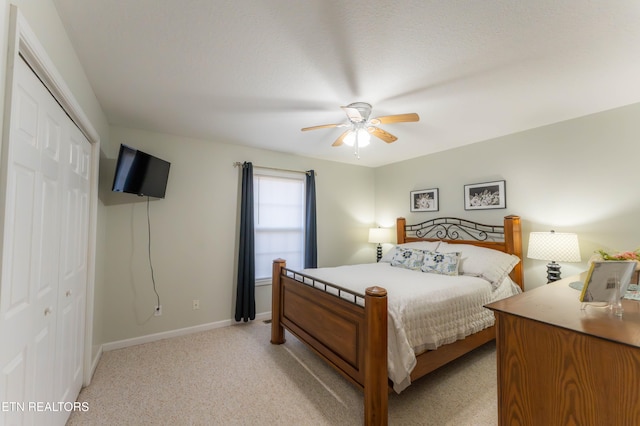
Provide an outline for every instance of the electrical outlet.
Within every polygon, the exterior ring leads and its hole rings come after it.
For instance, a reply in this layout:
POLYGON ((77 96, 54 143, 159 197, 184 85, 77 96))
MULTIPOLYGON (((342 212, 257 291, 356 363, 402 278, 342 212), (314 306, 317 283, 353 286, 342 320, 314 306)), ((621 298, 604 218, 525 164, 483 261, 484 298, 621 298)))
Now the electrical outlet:
POLYGON ((194 299, 193 301, 192 308, 193 310, 197 310, 200 309, 200 301, 198 299, 194 299))
POLYGON ((162 314, 162 305, 157 305, 155 308, 154 312, 154 316, 161 316, 162 314))

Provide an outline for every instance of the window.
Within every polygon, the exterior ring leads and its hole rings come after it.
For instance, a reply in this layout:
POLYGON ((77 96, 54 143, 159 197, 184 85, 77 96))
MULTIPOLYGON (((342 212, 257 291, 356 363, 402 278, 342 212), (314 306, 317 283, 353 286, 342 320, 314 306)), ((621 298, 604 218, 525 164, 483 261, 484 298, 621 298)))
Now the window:
MULTIPOLYGON (((254 173, 254 213, 255 243, 255 273, 256 281, 265 280, 270 280, 272 272, 273 259, 282 258, 287 261, 287 267, 294 269, 300 269, 304 267, 305 185, 304 175, 261 169, 256 169, 254 173)), ((258 284, 267 284, 271 281, 264 281, 258 284)))

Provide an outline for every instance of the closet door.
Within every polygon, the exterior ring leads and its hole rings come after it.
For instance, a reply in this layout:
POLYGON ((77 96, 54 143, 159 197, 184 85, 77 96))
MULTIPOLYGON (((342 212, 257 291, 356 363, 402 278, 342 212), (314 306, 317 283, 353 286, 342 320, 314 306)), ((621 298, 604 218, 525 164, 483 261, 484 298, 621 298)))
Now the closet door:
MULTIPOLYGON (((62 112, 51 96, 25 63, 20 61, 13 94, 9 143, 4 148, 3 173, 6 173, 2 255, 2 273, 0 287, 0 336, 3 343, 0 350, 0 400, 10 402, 51 401, 53 396, 53 380, 58 288, 60 198, 62 127, 62 112)), ((5 418, 4 424, 33 423, 35 414, 26 407, 15 406, 12 410, 0 412, 5 418)))
POLYGON ((54 383, 54 390, 56 401, 74 402, 82 384, 86 290, 88 233, 89 219, 90 167, 91 145, 72 122, 66 137, 68 150, 63 162, 61 224, 59 289, 58 304, 58 322, 56 340, 56 375, 54 383))
POLYGON ((2 259, 0 281, 0 400, 13 404, 10 409, 0 411, 0 424, 64 425, 69 413, 40 410, 31 404, 53 404, 75 400, 79 386, 73 383, 73 376, 81 376, 85 312, 87 244, 87 190, 73 175, 88 175, 86 153, 88 143, 52 96, 23 60, 16 62, 12 92, 9 139, 3 142, 2 165, 2 181, 0 211, 2 219, 2 259), (70 219, 71 209, 81 209, 70 219))

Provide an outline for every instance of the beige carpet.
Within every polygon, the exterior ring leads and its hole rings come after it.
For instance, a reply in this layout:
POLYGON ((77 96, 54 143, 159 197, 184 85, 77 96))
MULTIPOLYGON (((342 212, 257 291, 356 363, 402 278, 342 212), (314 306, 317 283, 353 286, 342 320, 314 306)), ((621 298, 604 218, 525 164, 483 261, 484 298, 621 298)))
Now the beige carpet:
MULTIPOLYGON (((104 353, 90 386, 82 390, 78 400, 89 403, 88 412, 73 412, 67 425, 359 425, 363 423, 362 393, 289 334, 284 345, 270 345, 270 326, 261 322, 253 322, 165 340, 104 353)), ((389 425, 497 425, 497 406, 495 344, 489 343, 464 357, 417 381, 401 394, 391 394, 389 400, 389 425)))

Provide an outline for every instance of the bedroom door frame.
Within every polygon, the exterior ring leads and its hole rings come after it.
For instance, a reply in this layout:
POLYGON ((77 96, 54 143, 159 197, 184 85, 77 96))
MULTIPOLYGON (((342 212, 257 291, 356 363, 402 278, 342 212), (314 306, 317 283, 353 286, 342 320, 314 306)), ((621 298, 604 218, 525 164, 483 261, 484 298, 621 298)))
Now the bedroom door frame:
MULTIPOLYGON (((91 145, 90 167, 89 222, 87 256, 87 278, 85 320, 85 335, 83 369, 83 386, 89 384, 99 358, 99 353, 94 361, 92 354, 93 332, 94 297, 97 231, 98 179, 100 144, 100 137, 55 66, 26 20, 15 5, 10 5, 10 23, 7 62, 7 76, 5 90, 4 127, 2 137, 3 143, 9 143, 10 113, 13 96, 14 76, 16 72, 16 65, 22 57, 58 103, 88 140, 91 145)), ((6 184, 6 176, 1 176, 2 184, 6 184)))

